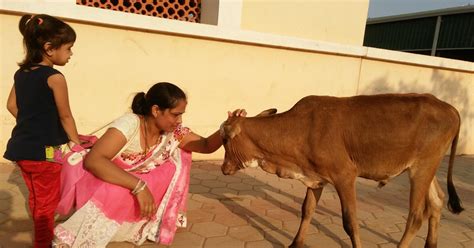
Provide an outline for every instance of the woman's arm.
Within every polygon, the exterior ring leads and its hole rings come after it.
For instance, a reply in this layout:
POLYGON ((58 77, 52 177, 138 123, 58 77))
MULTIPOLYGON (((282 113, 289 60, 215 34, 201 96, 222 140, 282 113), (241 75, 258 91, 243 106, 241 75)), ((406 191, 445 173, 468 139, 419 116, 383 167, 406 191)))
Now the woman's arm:
POLYGON ((80 142, 75 122, 70 108, 68 96, 68 92, 66 80, 62 74, 54 74, 48 78, 48 86, 52 89, 57 107, 60 120, 65 131, 68 136, 69 140, 70 140, 77 144, 80 144, 80 142))
POLYGON ((185 150, 194 152, 203 153, 211 153, 217 150, 222 144, 222 139, 218 130, 207 138, 205 138, 192 132, 184 136, 184 137, 180 143, 179 147, 185 150))
POLYGON ((109 128, 100 139, 96 142, 91 150, 87 155, 84 162, 84 167, 97 177, 106 182, 118 185, 129 189, 133 189, 138 181, 136 177, 118 167, 111 161, 116 154, 124 147, 127 141, 124 135, 120 131, 115 128, 109 128))
MULTIPOLYGON (((116 154, 124 147, 127 141, 124 135, 117 128, 109 128, 101 138, 96 142, 91 150, 86 157, 84 163, 85 168, 98 178, 106 182, 114 184, 128 189, 133 190, 139 181, 139 179, 133 175, 125 171, 117 166, 111 161, 116 154)), ((151 216, 154 212, 156 210, 153 197, 147 186, 145 189, 136 195, 140 205, 142 216, 151 216)))
MULTIPOLYGON (((218 130, 206 138, 192 132, 186 135, 180 143, 179 147, 186 150, 194 152, 203 153, 211 153, 216 151, 222 144, 222 138, 220 135, 220 130, 218 130)), ((232 112, 228 111, 228 118, 234 116, 246 116, 247 112, 243 109, 238 109, 232 112)))
POLYGON ((16 118, 17 118, 18 108, 16 102, 16 95, 15 88, 13 85, 9 95, 7 102, 7 110, 16 118))

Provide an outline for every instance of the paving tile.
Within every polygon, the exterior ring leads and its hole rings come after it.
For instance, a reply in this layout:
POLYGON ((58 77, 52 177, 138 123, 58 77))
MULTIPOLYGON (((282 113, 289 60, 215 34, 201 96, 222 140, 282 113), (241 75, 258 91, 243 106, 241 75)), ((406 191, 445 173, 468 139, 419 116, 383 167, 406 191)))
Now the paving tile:
MULTIPOLYGON (((301 222, 301 220, 299 219, 297 220, 293 220, 283 221, 283 229, 294 235, 296 235, 296 234, 299 229, 301 222)), ((318 233, 319 231, 314 224, 310 223, 306 231, 307 236, 309 234, 318 233)))
POLYGON ((261 216, 265 215, 265 214, 267 210, 265 207, 261 206, 255 206, 251 205, 252 206, 241 207, 239 206, 235 206, 232 210, 233 213, 240 216, 253 217, 261 216))
POLYGON ((267 200, 261 199, 254 199, 256 200, 252 200, 250 205, 253 207, 261 207, 266 209, 275 208, 279 208, 281 203, 276 201, 273 201, 271 202, 267 200))
POLYGON ((247 225, 248 222, 246 217, 244 216, 239 216, 230 212, 228 213, 224 213, 216 214, 214 220, 214 222, 222 224, 228 227, 232 227, 237 226, 247 225))
POLYGON ((191 194, 190 198, 198 202, 203 203, 219 203, 219 199, 216 198, 216 195, 208 193, 205 193, 201 194, 191 194))
POLYGON ((196 209, 194 210, 190 210, 186 212, 187 218, 193 223, 195 223, 208 222, 213 220, 215 215, 214 213, 210 213, 202 210, 200 209, 196 209))
POLYGON ((214 180, 217 179, 217 176, 208 174, 209 173, 197 173, 192 175, 192 178, 196 179, 205 180, 212 180, 210 179, 214 180))
POLYGON ((228 236, 224 236, 222 237, 215 237, 207 238, 205 242, 203 247, 208 248, 224 247, 227 248, 244 248, 245 246, 245 242, 235 238, 228 236))
POLYGON ((263 240, 259 241, 252 241, 246 242, 246 248, 281 248, 286 246, 280 244, 280 245, 272 243, 272 242, 266 240, 263 240))
MULTIPOLYGON (((205 238, 197 234, 190 232, 185 232, 181 233, 177 233, 175 236, 172 244, 171 247, 176 248, 198 248, 203 247, 205 239, 205 238)), ((161 244, 160 247, 162 247, 161 244)))
POLYGON ((257 198, 264 199, 265 199, 267 195, 266 194, 265 192, 259 191, 255 191, 252 189, 248 190, 239 190, 238 193, 239 195, 254 199, 259 199, 257 198))
POLYGON ((359 228, 361 240, 362 243, 367 244, 371 243, 372 244, 381 244, 389 242, 395 242, 399 241, 392 238, 384 232, 378 229, 373 228, 365 226, 360 226, 359 228))
POLYGON ((218 180, 225 183, 233 183, 242 182, 242 179, 237 177, 229 176, 220 176, 222 177, 218 177, 218 180))
POLYGON ((276 229, 274 230, 269 230, 265 231, 264 236, 265 239, 273 243, 282 245, 287 246, 292 242, 294 234, 288 232, 288 231, 280 229, 276 229))
POLYGON ((211 189, 208 187, 201 185, 190 185, 189 189, 189 193, 197 194, 200 193, 205 193, 210 192, 211 189))
POLYGON ((214 222, 203 222, 201 223, 197 223, 192 225, 191 231, 203 237, 212 237, 223 236, 227 233, 228 227, 224 225, 214 222))
POLYGON ((190 180, 190 185, 196 185, 200 184, 202 180, 194 178, 191 177, 190 180))
POLYGON ((203 186, 205 186, 209 188, 219 188, 226 187, 227 184, 223 182, 215 180, 203 180, 199 183, 203 186))
POLYGON ((228 196, 226 197, 232 196, 236 196, 238 193, 238 191, 227 187, 222 187, 218 188, 215 188, 211 189, 210 193, 219 196, 228 196))
POLYGON ((237 195, 227 194, 229 196, 224 199, 219 200, 224 204, 224 205, 232 207, 241 207, 250 206, 251 202, 251 199, 237 195))
POLYGON ((466 248, 470 248, 474 247, 474 240, 470 240, 472 241, 461 242, 462 247, 466 248))
POLYGON ((254 186, 259 186, 266 185, 265 183, 261 181, 254 178, 244 178, 243 180, 242 178, 242 183, 254 186))
POLYGON ((246 190, 250 190, 254 187, 251 185, 246 184, 241 182, 240 182, 238 183, 229 183, 227 186, 227 187, 238 191, 246 190))
POLYGON ((282 229, 283 225, 281 220, 275 219, 265 216, 257 216, 255 217, 248 217, 248 223, 252 226, 258 229, 265 230, 282 229))
POLYGON ((316 226, 319 231, 319 233, 330 237, 336 237, 339 239, 344 238, 348 238, 348 236, 344 230, 341 223, 336 224, 332 223, 333 224, 319 225, 321 224, 316 225, 316 226))
POLYGON ((464 236, 465 235, 471 239, 474 239, 474 231, 467 231, 469 232, 464 232, 464 236))
POLYGON ((266 212, 266 216, 276 219, 283 220, 281 221, 296 220, 300 218, 293 212, 288 211, 281 209, 271 209, 266 212))
POLYGON ((246 225, 244 226, 237 226, 229 228, 229 230, 228 235, 234 238, 244 241, 248 242, 249 241, 256 241, 263 240, 264 238, 264 233, 263 231, 251 226, 246 225))
MULTIPOLYGON (((341 247, 341 241, 339 238, 331 236, 327 236, 321 233, 313 233, 315 234, 307 235, 305 238, 305 245, 308 247, 329 248, 337 248, 341 247)), ((288 243, 289 245, 292 241, 292 240, 288 243)))
MULTIPOLYGON (((11 191, 7 190, 0 190, 0 202, 4 203, 9 199, 13 198, 13 193, 11 191)), ((4 205, 6 205, 5 203, 4 205)))
MULTIPOLYGON (((200 248, 205 247, 235 247, 250 248, 283 247, 290 244, 299 227, 301 215, 301 208, 306 192, 306 187, 296 180, 281 179, 260 169, 248 169, 240 171, 232 176, 223 176, 220 170, 221 161, 193 161, 190 191, 188 198, 188 228, 179 229, 171 246, 158 245, 148 242, 140 247, 200 248)), ((384 187, 379 189, 376 182, 363 179, 357 179, 357 210, 362 243, 364 247, 376 247, 381 248, 396 247, 403 234, 408 212, 409 185, 406 173, 392 180, 384 187)), ((32 223, 29 217, 26 200, 28 193, 18 168, 10 164, 0 164, 0 171, 0 199, 0 247, 10 248, 31 247, 32 223)), ((442 248, 461 247, 474 247, 474 156, 457 156, 454 174, 454 182, 466 210, 459 215, 452 214, 444 206, 440 223, 438 247, 442 248)), ((331 184, 325 188, 305 237, 305 246, 329 248, 338 247, 351 247, 350 239, 343 229, 341 215, 339 197, 331 184)), ((424 247, 427 230, 426 220, 410 247, 424 247)), ((445 191, 447 168, 445 159, 437 174, 440 185, 445 191)), ((112 243, 108 247, 119 248, 136 247, 129 243, 112 243)))
POLYGON ((5 248, 32 248, 32 233, 31 231, 25 232, 6 232, 0 231, 0 247, 5 248))
POLYGON ((266 199, 278 202, 282 203, 280 204, 292 202, 294 201, 294 195, 279 192, 271 191, 267 191, 266 194, 267 194, 266 199))
POLYGON ((200 206, 200 210, 216 215, 220 214, 233 213, 232 210, 234 208, 229 208, 229 207, 225 205, 220 202, 216 202, 218 203, 203 203, 201 207, 200 206))
POLYGON ((189 199, 189 195, 187 201, 187 205, 186 207, 188 211, 191 210, 199 209, 202 208, 203 205, 204 204, 193 199, 189 199))

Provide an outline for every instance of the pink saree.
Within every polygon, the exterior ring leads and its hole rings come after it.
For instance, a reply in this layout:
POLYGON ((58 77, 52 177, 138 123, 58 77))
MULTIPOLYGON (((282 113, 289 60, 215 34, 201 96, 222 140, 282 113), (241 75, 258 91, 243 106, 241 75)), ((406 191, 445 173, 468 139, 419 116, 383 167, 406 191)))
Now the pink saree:
MULTIPOLYGON (((75 159, 66 159, 74 155, 66 156, 65 162, 62 173, 61 199, 57 209, 58 214, 66 215, 74 209, 78 209, 69 219, 55 228, 56 243, 64 243, 72 247, 104 247, 111 241, 127 241, 139 245, 148 240, 167 245, 172 243, 176 229, 186 223, 185 214, 192 154, 178 148, 180 138, 183 134, 183 130, 189 132, 189 128, 180 130, 162 136, 162 141, 146 154, 137 155, 121 154, 112 160, 116 165, 147 182, 148 187, 154 196, 158 208, 152 219, 145 219, 140 217, 140 210, 137 200, 128 189, 102 181, 82 168, 82 158, 74 166, 75 159)), ((76 153, 85 153, 79 149, 76 153)))

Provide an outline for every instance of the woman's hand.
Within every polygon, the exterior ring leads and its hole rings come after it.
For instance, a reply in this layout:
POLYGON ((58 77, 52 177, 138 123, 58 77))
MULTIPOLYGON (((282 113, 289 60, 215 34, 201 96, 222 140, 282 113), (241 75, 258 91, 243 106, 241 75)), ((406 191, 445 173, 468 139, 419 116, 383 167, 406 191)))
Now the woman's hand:
POLYGON ((155 213, 157 208, 155 204, 154 198, 147 186, 145 188, 136 195, 140 208, 141 216, 144 217, 151 218, 155 213))
POLYGON ((228 111, 228 118, 233 117, 244 117, 248 114, 247 113, 245 109, 235 109, 237 110, 232 111, 234 112, 228 111))

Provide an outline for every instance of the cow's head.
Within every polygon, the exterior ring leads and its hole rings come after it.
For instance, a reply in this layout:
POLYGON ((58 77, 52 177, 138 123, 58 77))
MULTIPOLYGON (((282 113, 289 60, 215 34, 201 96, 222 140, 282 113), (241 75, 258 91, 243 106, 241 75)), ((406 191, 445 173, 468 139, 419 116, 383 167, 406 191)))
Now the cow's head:
MULTIPOLYGON (((246 118, 244 117, 231 117, 226 121, 225 121, 221 128, 221 134, 223 138, 223 143, 225 151, 225 157, 221 169, 224 175, 231 175, 242 169, 249 167, 256 167, 258 162, 257 159, 252 156, 252 146, 248 143, 251 142, 243 129, 242 124, 246 118)), ((277 109, 269 109, 260 113, 255 117, 262 117, 272 115, 276 113, 277 109)))

